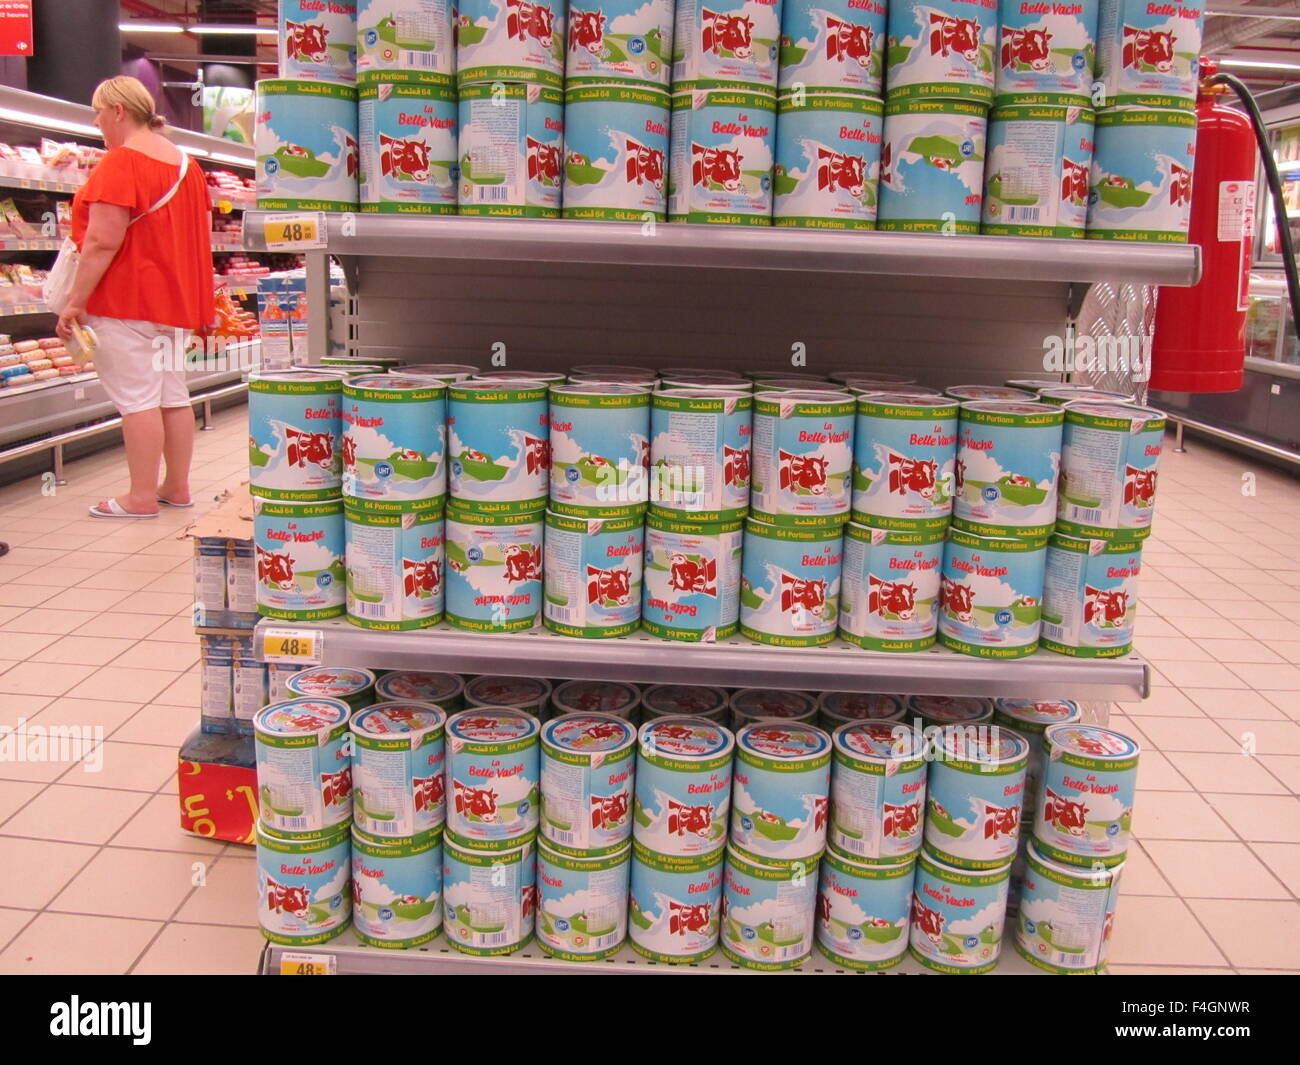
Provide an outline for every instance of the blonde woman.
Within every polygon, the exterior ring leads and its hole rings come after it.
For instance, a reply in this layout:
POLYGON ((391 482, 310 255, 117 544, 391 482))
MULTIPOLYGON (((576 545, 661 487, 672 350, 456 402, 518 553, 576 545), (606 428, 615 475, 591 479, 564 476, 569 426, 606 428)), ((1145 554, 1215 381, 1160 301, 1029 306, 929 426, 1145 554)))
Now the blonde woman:
POLYGON ((190 332, 210 325, 214 318, 210 199, 205 177, 184 153, 158 132, 165 123, 155 112, 155 101, 140 80, 122 75, 100 83, 91 102, 108 151, 73 199, 72 236, 81 253, 68 303, 60 315, 56 331, 66 342, 75 321, 92 327, 99 342, 93 360, 106 393, 121 413, 130 484, 127 493, 95 503, 89 513, 103 518, 154 518, 161 504, 192 507, 189 480, 195 426, 181 356, 190 332), (159 482, 160 465, 165 459, 165 474, 159 482))

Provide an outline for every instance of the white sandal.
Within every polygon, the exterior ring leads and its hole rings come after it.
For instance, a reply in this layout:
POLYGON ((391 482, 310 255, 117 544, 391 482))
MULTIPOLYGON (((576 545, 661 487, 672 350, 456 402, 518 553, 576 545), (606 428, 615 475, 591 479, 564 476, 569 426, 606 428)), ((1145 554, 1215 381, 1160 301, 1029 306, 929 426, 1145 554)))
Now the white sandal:
POLYGON ((98 503, 88 508, 91 517, 104 518, 150 519, 159 517, 158 513, 134 513, 126 511, 114 498, 109 498, 106 502, 107 509, 100 509, 102 504, 98 503))

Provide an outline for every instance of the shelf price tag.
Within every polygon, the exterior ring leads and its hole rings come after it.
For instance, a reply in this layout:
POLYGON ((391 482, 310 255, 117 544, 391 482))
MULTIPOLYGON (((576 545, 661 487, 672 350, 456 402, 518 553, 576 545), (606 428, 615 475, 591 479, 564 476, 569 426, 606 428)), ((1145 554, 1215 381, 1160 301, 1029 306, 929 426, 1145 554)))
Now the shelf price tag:
POLYGON ((287 628, 267 628, 262 630, 262 657, 265 662, 292 664, 319 665, 322 659, 323 635, 319 630, 287 628))
POLYGON ((265 247, 267 251, 278 251, 301 250, 326 247, 326 230, 324 212, 295 212, 291 213, 270 213, 264 216, 262 222, 265 247))
POLYGON ((280 975, 302 975, 306 976, 323 975, 337 975, 337 958, 333 955, 287 952, 280 957, 280 975))

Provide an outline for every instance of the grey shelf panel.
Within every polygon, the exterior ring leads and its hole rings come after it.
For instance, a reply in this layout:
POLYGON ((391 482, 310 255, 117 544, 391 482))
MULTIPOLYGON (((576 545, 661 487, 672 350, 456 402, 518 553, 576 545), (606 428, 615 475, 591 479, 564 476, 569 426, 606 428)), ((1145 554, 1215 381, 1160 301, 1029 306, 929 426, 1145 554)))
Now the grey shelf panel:
MULTIPOLYGON (((399 951, 368 947, 358 942, 350 929, 331 942, 313 947, 291 947, 268 944, 261 957, 261 973, 268 975, 278 974, 283 955, 296 953, 334 957, 338 975, 549 975, 578 974, 602 976, 615 974, 750 975, 856 975, 833 964, 816 950, 798 970, 780 974, 760 973, 737 966, 718 951, 704 961, 685 965, 671 965, 647 960, 625 945, 613 958, 590 962, 568 962, 546 956, 534 942, 512 955, 483 958, 461 954, 450 947, 442 933, 427 946, 399 951)), ((1016 954, 1009 934, 1004 938, 1002 955, 998 965, 990 975, 1046 975, 1016 954)), ((935 975, 909 956, 896 966, 877 975, 935 975)))
MULTIPOLYGON (((497 219, 327 214, 327 251, 336 255, 676 267, 742 268, 937 278, 1091 283, 1099 280, 1185 286, 1196 283, 1200 269, 1199 246, 873 232, 860 233, 658 223, 651 234, 644 234, 640 225, 569 220, 497 219)), ((244 248, 253 252, 266 250, 259 211, 245 214, 244 248)))
MULTIPOLYGON (((1076 659, 1046 651, 1015 661, 988 660, 958 654, 939 647, 911 654, 888 654, 864 651, 838 640, 827 647, 798 649, 768 647, 737 637, 712 645, 675 643, 644 634, 606 640, 585 640, 558 636, 541 629, 509 634, 466 633, 443 625, 419 631, 391 632, 362 629, 340 618, 300 626, 322 632, 322 664, 573 679, 606 679, 646 683, 665 682, 820 691, 828 690, 1100 701, 1133 701, 1147 697, 1150 689, 1148 665, 1134 653, 1120 659, 1076 659)), ((287 623, 264 619, 258 627, 282 627, 287 623)))

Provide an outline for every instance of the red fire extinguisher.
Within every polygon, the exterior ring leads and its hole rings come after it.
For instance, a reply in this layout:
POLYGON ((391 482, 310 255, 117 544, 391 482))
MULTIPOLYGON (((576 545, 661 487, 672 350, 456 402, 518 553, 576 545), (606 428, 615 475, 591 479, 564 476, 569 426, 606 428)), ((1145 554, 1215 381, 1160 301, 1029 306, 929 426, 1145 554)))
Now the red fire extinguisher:
POLYGON ((1161 287, 1158 296, 1149 387, 1155 390, 1190 393, 1232 392, 1242 387, 1246 344, 1245 332, 1255 204, 1256 140, 1250 119, 1219 102, 1227 87, 1206 83, 1218 70, 1213 60, 1202 58, 1197 110, 1197 127, 1189 241, 1201 247, 1202 273, 1199 283, 1191 287, 1161 287))

